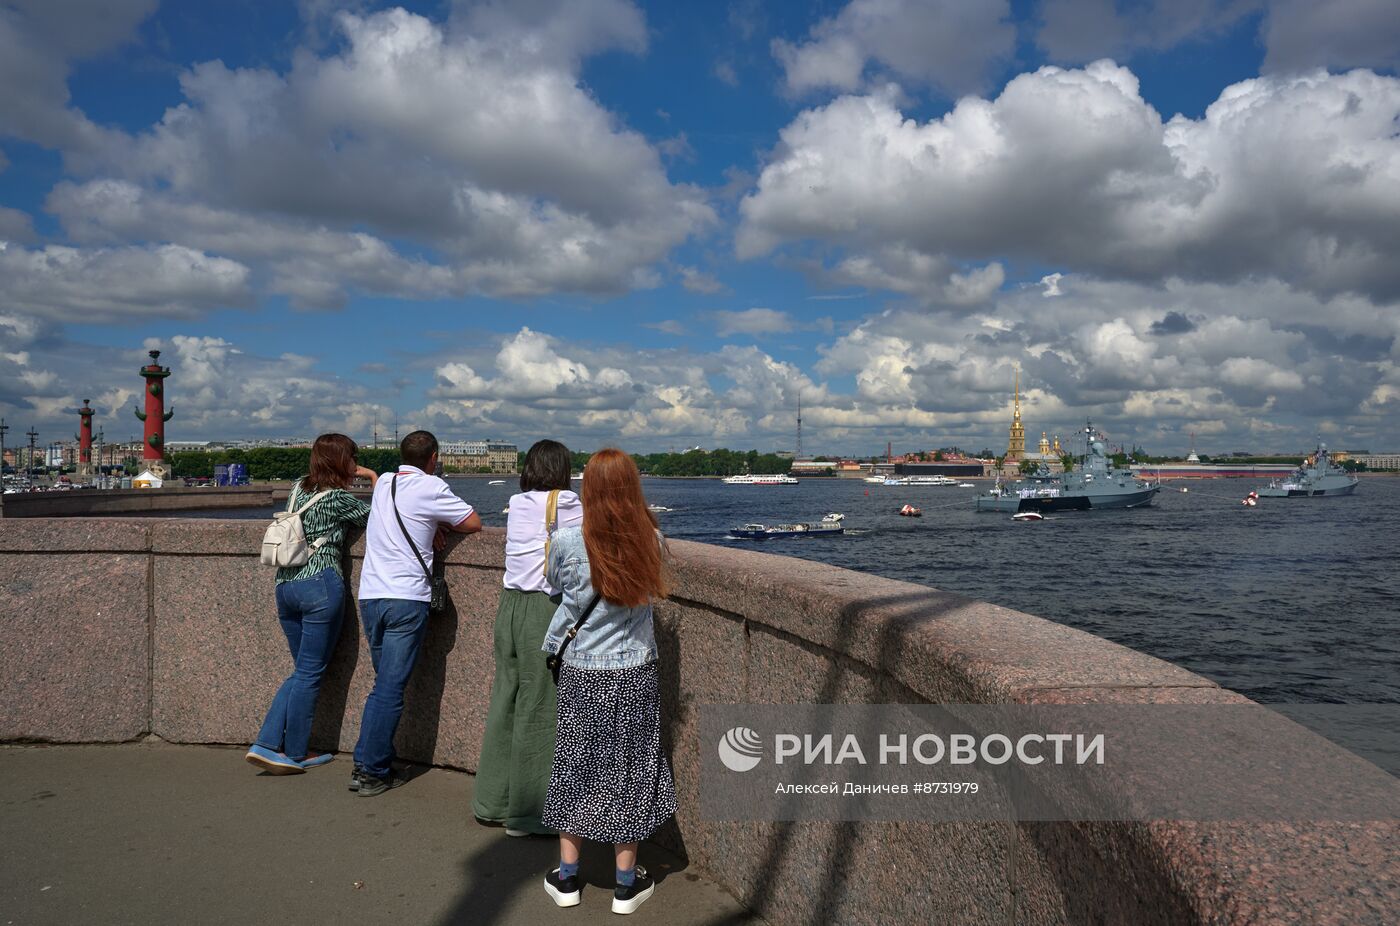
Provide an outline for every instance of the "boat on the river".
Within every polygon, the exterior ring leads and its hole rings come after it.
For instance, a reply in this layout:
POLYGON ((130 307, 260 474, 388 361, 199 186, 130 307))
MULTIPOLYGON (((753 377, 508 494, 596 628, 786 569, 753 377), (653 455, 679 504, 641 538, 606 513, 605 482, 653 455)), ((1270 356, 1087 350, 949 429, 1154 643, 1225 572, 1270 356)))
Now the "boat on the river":
POLYGON ((935 474, 936 475, 919 475, 895 477, 888 477, 883 480, 882 484, 886 486, 909 487, 934 487, 957 486, 959 481, 948 476, 935 474))
POLYGON ((1086 452, 1080 459, 1080 469, 1066 473, 1052 473, 1042 464, 1036 471, 1009 483, 998 482, 992 489, 976 497, 976 510, 1005 512, 1122 509, 1150 506, 1161 487, 1139 480, 1130 470, 1113 467, 1102 438, 1089 422, 1084 432, 1086 452))
POLYGON ((819 522, 769 525, 760 523, 750 523, 731 530, 731 535, 738 538, 759 540, 764 539, 814 535, 825 536, 838 535, 844 532, 842 524, 845 515, 837 513, 830 513, 819 522))
POLYGON ((909 517, 921 517, 922 513, 921 509, 906 503, 898 512, 900 516, 909 517))
POLYGON ((1347 495, 1354 492, 1359 482, 1358 478, 1333 464, 1325 443, 1319 443, 1314 454, 1305 464, 1287 478, 1273 481, 1257 491, 1259 497, 1275 498, 1347 495))
POLYGON ((790 475, 782 474, 743 474, 726 477, 722 480, 725 484, 734 485, 798 485, 798 479, 790 475))

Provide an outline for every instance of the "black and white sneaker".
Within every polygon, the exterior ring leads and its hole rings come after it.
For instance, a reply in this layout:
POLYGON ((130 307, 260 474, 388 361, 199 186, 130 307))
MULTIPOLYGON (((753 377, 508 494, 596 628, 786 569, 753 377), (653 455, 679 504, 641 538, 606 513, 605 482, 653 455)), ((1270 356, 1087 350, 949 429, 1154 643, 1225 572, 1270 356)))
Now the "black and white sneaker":
POLYGON ((544 881, 545 890, 559 907, 570 907, 579 905, 581 901, 581 893, 577 875, 563 880, 559 876, 559 871, 557 867, 546 875, 544 881))
POLYGON ((638 865, 635 869, 635 878, 633 884, 626 886, 620 885, 616 887, 612 904, 612 912, 616 914, 631 914, 654 893, 655 883, 642 866, 638 865))
POLYGON ((380 778, 366 771, 362 771, 359 778, 357 791, 360 796, 370 797, 379 795, 387 791, 402 786, 408 780, 392 769, 386 778, 380 778))
POLYGON ((348 789, 351 791, 357 791, 360 789, 361 781, 365 773, 361 766, 355 764, 350 779, 348 789))

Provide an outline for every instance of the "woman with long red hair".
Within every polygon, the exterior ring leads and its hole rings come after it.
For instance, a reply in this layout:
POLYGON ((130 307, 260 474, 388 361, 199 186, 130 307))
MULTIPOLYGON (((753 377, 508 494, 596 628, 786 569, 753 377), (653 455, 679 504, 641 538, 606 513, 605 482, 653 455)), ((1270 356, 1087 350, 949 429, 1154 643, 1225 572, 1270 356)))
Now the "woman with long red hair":
POLYGON ((556 532, 547 563, 547 580, 563 594, 542 646, 559 672, 556 745, 542 823, 560 832, 560 865, 545 876, 545 889, 560 907, 580 903, 579 858, 583 839, 614 844, 617 879, 611 911, 628 915, 653 894, 654 882, 636 862, 637 845, 676 812, 673 775, 661 745, 660 703, 652 604, 668 593, 661 534, 644 498, 636 463, 619 449, 604 449, 591 457, 585 469, 581 493, 583 525, 556 532))

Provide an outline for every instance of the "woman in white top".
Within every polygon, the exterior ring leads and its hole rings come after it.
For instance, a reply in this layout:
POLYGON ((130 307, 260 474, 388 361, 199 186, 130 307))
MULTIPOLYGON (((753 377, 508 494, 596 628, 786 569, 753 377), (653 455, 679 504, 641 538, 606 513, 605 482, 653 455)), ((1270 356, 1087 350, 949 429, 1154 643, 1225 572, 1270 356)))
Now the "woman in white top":
POLYGON ((567 448, 554 440, 541 440, 527 451, 520 481, 521 493, 510 498, 507 528, 505 580, 494 629, 495 675, 473 798, 473 814, 482 824, 504 826, 508 835, 554 834, 540 823, 556 744, 557 687, 541 651, 546 632, 561 598, 544 576, 550 536, 557 530, 582 524, 582 507, 578 496, 569 490, 572 458, 567 448))

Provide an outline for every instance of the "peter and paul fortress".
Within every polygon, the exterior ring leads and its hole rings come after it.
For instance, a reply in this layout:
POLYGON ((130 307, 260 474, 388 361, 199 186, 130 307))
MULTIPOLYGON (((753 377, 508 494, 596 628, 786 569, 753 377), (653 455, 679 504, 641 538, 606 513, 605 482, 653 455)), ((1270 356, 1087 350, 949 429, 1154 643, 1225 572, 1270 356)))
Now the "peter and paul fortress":
POLYGON ((1014 403, 1013 420, 1009 430, 1009 438, 1007 451, 1005 457, 1006 463, 1019 463, 1025 456, 1025 438, 1021 415, 1021 409, 1019 397, 1019 368, 1016 372, 1014 395, 1014 403))
POLYGON ((1008 443, 1004 464, 1013 470, 1019 469, 1020 464, 1027 461, 1044 464, 1054 471, 1061 471, 1063 466, 1062 451, 1058 435, 1054 438, 1053 445, 1046 432, 1042 433, 1036 452, 1026 452, 1025 433, 1022 417, 1019 390, 1019 368, 1016 372, 1013 397, 1013 417, 1009 430, 1008 443))

